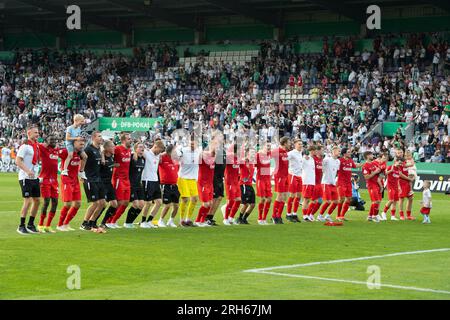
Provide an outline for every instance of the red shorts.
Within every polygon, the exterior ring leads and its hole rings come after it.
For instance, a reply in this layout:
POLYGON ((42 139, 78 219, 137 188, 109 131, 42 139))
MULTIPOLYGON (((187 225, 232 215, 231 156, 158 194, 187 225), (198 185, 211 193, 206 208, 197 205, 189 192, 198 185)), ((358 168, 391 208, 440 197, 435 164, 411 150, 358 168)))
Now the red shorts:
POLYGON ((259 197, 272 198, 272 187, 271 182, 269 179, 265 180, 264 179, 262 180, 257 180, 256 183, 257 196, 259 197))
POLYGON ((289 192, 292 193, 301 193, 302 191, 302 178, 298 176, 294 176, 290 175, 288 176, 289 186, 289 192))
POLYGON ((399 201, 399 188, 397 187, 392 187, 388 186, 388 200, 391 201, 399 201))
POLYGON ((339 185, 338 188, 338 193, 340 198, 345 198, 343 197, 351 198, 352 196, 352 185, 350 184, 346 184, 348 185, 339 185))
POLYGON ((302 188, 302 194, 303 198, 310 199, 312 199, 313 198, 315 186, 313 185, 303 185, 302 188))
POLYGON ((274 190, 278 193, 284 193, 289 192, 289 185, 288 176, 275 176, 274 178, 275 186, 274 190))
POLYGON ((213 185, 208 183, 198 181, 197 183, 199 198, 201 202, 209 202, 213 200, 214 190, 213 185))
POLYGON ((233 200, 241 197, 240 187, 239 184, 235 184, 231 185, 226 185, 226 195, 228 200, 233 200))
POLYGON ((41 194, 42 198, 58 198, 59 196, 59 190, 58 181, 53 179, 44 179, 41 183, 40 187, 41 191, 41 194))
POLYGON ((338 195, 337 188, 335 185, 325 184, 323 186, 323 200, 330 201, 337 201, 338 199, 338 195))
POLYGON ((405 198, 412 197, 409 194, 411 190, 410 184, 408 183, 403 183, 405 184, 400 184, 399 198, 405 198))
POLYGON ((323 197, 323 192, 322 185, 320 184, 318 184, 314 186, 314 190, 312 198, 312 200, 318 200, 318 199, 323 197))
POLYGON ((420 213, 428 215, 430 214, 431 208, 422 207, 420 210, 420 213))
POLYGON ((129 201, 131 196, 131 190, 130 181, 125 179, 120 179, 114 180, 113 178, 112 182, 113 186, 114 186, 116 195, 116 199, 119 201, 129 201))
POLYGON ((379 186, 369 186, 368 189, 369 195, 372 202, 379 201, 383 200, 382 199, 381 191, 380 190, 379 186))
POLYGON ((78 179, 79 178, 72 179, 68 177, 64 176, 63 175, 61 179, 62 181, 62 186, 61 184, 62 194, 62 198, 63 202, 81 201, 81 196, 80 185, 78 179))

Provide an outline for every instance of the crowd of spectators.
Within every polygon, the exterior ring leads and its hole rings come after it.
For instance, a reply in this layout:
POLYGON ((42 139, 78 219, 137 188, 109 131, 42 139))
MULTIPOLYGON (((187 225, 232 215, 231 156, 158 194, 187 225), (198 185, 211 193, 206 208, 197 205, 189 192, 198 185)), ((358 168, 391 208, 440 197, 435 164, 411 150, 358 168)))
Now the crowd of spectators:
POLYGON ((337 143, 353 146, 357 160, 365 150, 388 151, 394 146, 404 146, 416 154, 418 161, 450 162, 449 114, 450 102, 449 88, 450 48, 442 34, 422 35, 410 34, 402 45, 387 36, 374 38, 372 51, 357 52, 354 38, 323 38, 323 53, 311 54, 298 54, 295 49, 297 41, 266 41, 261 43, 259 56, 244 64, 205 61, 200 55, 196 63, 180 64, 176 47, 164 44, 135 48, 132 56, 117 54, 96 55, 88 51, 18 50, 14 64, 0 64, 0 146, 17 148, 24 136, 24 128, 30 123, 39 124, 43 134, 56 133, 62 139, 65 128, 70 124, 75 113, 82 113, 90 123, 100 117, 161 117, 153 133, 167 135, 177 128, 192 129, 195 121, 202 121, 206 127, 217 126, 228 131, 242 127, 272 134, 278 129, 280 135, 299 136, 304 142, 319 141, 328 144, 337 143), (414 123, 416 137, 406 144, 404 131, 391 138, 367 135, 376 124, 385 121, 414 123), (308 93, 308 99, 287 103, 281 98, 280 89, 286 89, 292 93, 308 93), (201 90, 201 99, 195 99, 188 94, 190 88, 201 90))

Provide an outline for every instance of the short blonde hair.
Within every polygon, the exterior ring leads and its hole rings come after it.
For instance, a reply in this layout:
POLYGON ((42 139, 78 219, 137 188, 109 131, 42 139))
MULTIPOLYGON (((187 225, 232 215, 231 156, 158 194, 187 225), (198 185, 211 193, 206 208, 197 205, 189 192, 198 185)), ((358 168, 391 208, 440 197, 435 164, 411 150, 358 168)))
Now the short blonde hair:
POLYGON ((83 115, 79 114, 76 114, 73 119, 75 121, 81 120, 81 121, 85 119, 83 115))

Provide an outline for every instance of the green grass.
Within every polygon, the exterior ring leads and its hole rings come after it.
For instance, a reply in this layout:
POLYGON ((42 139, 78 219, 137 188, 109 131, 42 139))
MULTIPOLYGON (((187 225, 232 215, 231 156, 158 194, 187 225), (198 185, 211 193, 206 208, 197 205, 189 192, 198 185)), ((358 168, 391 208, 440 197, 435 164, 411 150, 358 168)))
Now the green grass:
MULTIPOLYGON (((360 257, 409 251, 450 248, 450 202, 448 196, 433 193, 432 225, 422 225, 418 212, 421 195, 417 194, 413 212, 419 219, 415 221, 388 222, 377 224, 365 222, 366 212, 348 212, 349 221, 342 227, 327 227, 320 223, 309 223, 262 226, 255 225, 255 210, 250 226, 219 227, 213 228, 111 230, 106 235, 79 231, 64 233, 23 236, 16 233, 21 203, 20 190, 15 175, 1 174, 0 179, 0 299, 450 299, 450 294, 407 290, 383 287, 378 290, 370 290, 365 285, 244 272, 249 269, 360 257), (78 265, 81 270, 81 290, 69 290, 66 286, 69 265, 78 265)), ((367 266, 378 265, 381 269, 381 283, 450 291, 449 251, 297 268, 286 269, 279 272, 328 278, 367 281, 367 266)), ((77 227, 85 210, 81 210, 72 225, 77 227)), ((367 193, 362 195, 367 201, 367 193)))

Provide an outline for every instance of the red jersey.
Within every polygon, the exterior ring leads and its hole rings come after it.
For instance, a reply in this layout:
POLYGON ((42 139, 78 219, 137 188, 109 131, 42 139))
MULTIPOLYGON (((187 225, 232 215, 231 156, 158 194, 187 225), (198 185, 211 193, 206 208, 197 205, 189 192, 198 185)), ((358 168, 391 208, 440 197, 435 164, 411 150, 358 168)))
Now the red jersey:
MULTIPOLYGON (((364 175, 368 175, 373 173, 378 167, 374 162, 367 162, 363 165, 362 170, 364 175)), ((372 178, 368 179, 366 179, 367 183, 367 187, 369 188, 378 186, 378 174, 375 174, 372 178)))
POLYGON ((388 189, 392 189, 397 188, 398 190, 399 182, 399 175, 400 171, 399 167, 397 167, 390 165, 392 166, 387 167, 388 171, 390 171, 393 167, 393 171, 388 174, 387 177, 387 183, 388 189))
MULTIPOLYGON (((381 175, 386 176, 386 172, 387 164, 386 162, 381 162, 377 159, 373 161, 378 167, 381 171, 380 172, 381 175)), ((383 179, 382 182, 384 181, 383 179)))
POLYGON ((114 167, 113 172, 113 176, 111 177, 115 180, 118 179, 125 180, 129 180, 129 175, 131 155, 131 149, 128 149, 121 145, 115 147, 114 156, 114 162, 119 165, 118 167, 114 167))
POLYGON ((179 165, 172 159, 170 155, 166 154, 162 154, 164 155, 161 155, 158 168, 160 181, 161 184, 177 184, 178 176, 178 171, 179 165))
POLYGON ((352 169, 356 168, 356 164, 354 162, 351 158, 348 159, 343 157, 339 159, 340 163, 340 165, 337 176, 338 176, 337 183, 338 186, 342 186, 351 185, 351 181, 352 169))
POLYGON ((39 143, 38 145, 41 162, 41 171, 39 177, 43 179, 50 180, 57 180, 58 163, 58 159, 61 151, 61 149, 57 148, 53 148, 49 146, 45 147, 44 145, 39 143))
POLYGON ((209 155, 203 155, 202 161, 199 165, 198 180, 200 183, 211 184, 212 186, 213 182, 215 165, 215 155, 214 157, 209 155))
POLYGON ((247 164, 241 164, 240 167, 240 179, 239 184, 242 185, 252 185, 253 183, 253 177, 255 168, 253 164, 249 163, 245 163, 247 164))
POLYGON ((263 180, 269 180, 269 182, 271 178, 270 169, 270 162, 271 160, 269 155, 260 153, 256 153, 256 165, 257 173, 256 178, 258 181, 263 180))
POLYGON ((315 165, 315 183, 316 185, 320 185, 322 180, 322 172, 323 174, 322 168, 322 164, 323 160, 322 157, 319 157, 313 156, 314 161, 315 165))
MULTIPOLYGON (((410 184, 410 181, 403 178, 399 177, 399 184, 402 189, 404 185, 405 186, 408 188, 410 184)), ((408 169, 407 169, 404 165, 404 164, 399 167, 399 172, 400 172, 404 175, 408 177, 408 169)))
POLYGON ((232 185, 238 186, 239 182, 239 165, 236 157, 231 158, 227 156, 227 162, 225 170, 225 184, 229 186, 232 185))
MULTIPOLYGON (((67 168, 68 170, 68 177, 72 179, 78 179, 78 175, 79 169, 81 163, 81 159, 78 153, 74 152, 71 160, 67 168)), ((60 151, 60 155, 59 155, 62 160, 61 165, 61 172, 65 165, 65 161, 68 156, 68 152, 67 149, 63 149, 60 151)))
POLYGON ((271 152, 271 157, 275 159, 275 167, 274 176, 277 177, 287 177, 288 175, 288 168, 289 166, 288 155, 287 151, 283 148, 279 148, 271 152))

